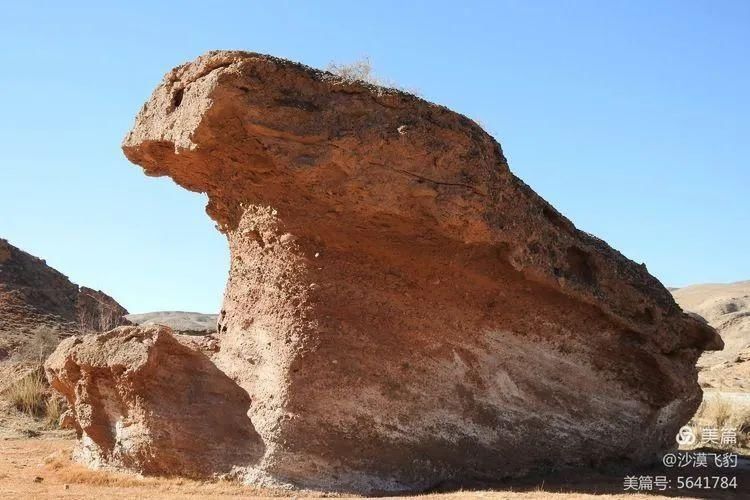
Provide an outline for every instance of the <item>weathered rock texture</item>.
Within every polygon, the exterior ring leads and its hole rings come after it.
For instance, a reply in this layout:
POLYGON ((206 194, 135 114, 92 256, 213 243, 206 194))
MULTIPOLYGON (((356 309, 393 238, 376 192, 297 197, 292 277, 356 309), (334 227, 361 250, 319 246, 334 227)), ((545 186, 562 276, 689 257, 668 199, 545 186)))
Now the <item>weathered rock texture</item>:
POLYGON ((673 443, 677 428, 689 418, 701 400, 694 364, 702 350, 722 347, 712 328, 682 312, 664 287, 645 270, 598 239, 582 232, 511 173, 499 144, 468 118, 407 94, 353 82, 270 56, 239 52, 213 52, 169 72, 139 114, 122 147, 127 157, 153 176, 169 176, 186 189, 208 193, 208 212, 230 243, 231 269, 219 325, 220 350, 213 361, 248 392, 253 401, 249 415, 266 448, 261 460, 247 463, 249 481, 273 480, 301 486, 365 491, 419 489, 445 481, 492 480, 548 467, 585 466, 619 460, 645 461, 673 443))
POLYGON ((250 400, 248 394, 219 369, 202 353, 178 342, 167 327, 121 327, 104 334, 65 339, 44 365, 51 385, 65 396, 71 408, 67 416, 77 431, 79 442, 75 454, 79 459, 96 467, 122 467, 148 474, 179 475, 202 477, 231 472, 234 467, 256 462, 263 454, 263 445, 247 416, 250 400))

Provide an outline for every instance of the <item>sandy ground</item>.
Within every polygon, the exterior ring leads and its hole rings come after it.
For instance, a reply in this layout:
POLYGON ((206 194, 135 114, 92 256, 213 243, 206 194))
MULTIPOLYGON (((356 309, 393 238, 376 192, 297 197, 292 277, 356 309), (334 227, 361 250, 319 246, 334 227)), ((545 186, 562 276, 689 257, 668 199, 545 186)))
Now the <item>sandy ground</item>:
POLYGON ((281 495, 285 493, 260 490, 227 482, 210 482, 204 483, 180 479, 158 478, 139 478, 131 475, 89 470, 70 461, 69 456, 74 444, 72 439, 21 439, 0 441, 0 498, 83 498, 87 499, 124 498, 262 498, 281 495))
MULTIPOLYGON (((74 443, 73 439, 14 439, 0 441, 0 498, 67 498, 86 499, 123 498, 175 499, 184 498, 254 498, 287 497, 305 498, 331 496, 320 493, 307 495, 279 490, 263 490, 228 482, 199 482, 174 478, 139 478, 133 475, 89 470, 70 461, 69 456, 74 443)), ((493 491, 459 491, 398 498, 443 499, 467 498, 504 499, 552 499, 606 498, 639 499, 665 497, 661 495, 622 494, 622 477, 593 475, 589 477, 560 477, 552 480, 552 484, 519 483, 505 489, 493 491), (566 483, 564 493, 553 484, 566 483)), ((668 490, 668 498, 750 498, 750 491, 744 488, 736 492, 668 490)), ((745 470, 738 477, 738 483, 750 484, 750 474, 745 470)))

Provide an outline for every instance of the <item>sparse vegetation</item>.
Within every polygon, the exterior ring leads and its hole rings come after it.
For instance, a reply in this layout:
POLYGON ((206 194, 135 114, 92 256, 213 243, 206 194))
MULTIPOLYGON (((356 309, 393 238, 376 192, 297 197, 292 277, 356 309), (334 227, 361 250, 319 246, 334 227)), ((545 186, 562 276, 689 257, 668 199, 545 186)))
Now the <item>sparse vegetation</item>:
POLYGON ((330 72, 344 80, 351 82, 356 81, 360 81, 376 85, 384 86, 383 81, 375 76, 369 57, 366 56, 350 63, 342 64, 331 62, 326 69, 330 72))
POLYGON ((92 487, 105 487, 117 491, 136 489, 136 491, 158 491, 164 493, 178 493, 181 499, 183 496, 194 496, 199 498, 232 497, 279 497, 289 496, 284 491, 268 490, 244 485, 237 481, 225 478, 209 481, 199 481, 175 477, 140 477, 125 473, 108 470, 92 470, 84 466, 71 461, 71 452, 67 450, 58 450, 43 458, 44 471, 49 471, 50 479, 59 483, 70 484, 92 487))
POLYGON ((55 394, 51 394, 46 398, 45 405, 45 411, 46 423, 48 428, 57 428, 59 424, 60 418, 66 408, 66 404, 64 399, 55 394))
POLYGON ((34 417, 38 417, 44 414, 46 407, 48 387, 41 370, 36 369, 11 384, 6 391, 5 396, 16 409, 34 417))
POLYGON ((40 364, 33 368, 7 386, 1 395, 17 410, 31 417, 45 420, 46 426, 51 429, 57 428, 60 417, 66 408, 66 403, 60 396, 52 391, 47 382, 42 365, 40 364))
POLYGON ((732 419, 734 410, 731 404, 727 399, 719 397, 703 402, 697 414, 703 420, 718 428, 724 428, 732 419))
POLYGON ((29 363, 33 363, 41 366, 46 358, 52 353, 60 341, 60 332, 52 327, 40 326, 35 329, 31 334, 29 339, 21 344, 17 349, 17 353, 14 359, 18 362, 29 363))
POLYGON ((390 80, 377 76, 375 72, 368 56, 365 56, 350 63, 344 63, 344 64, 332 62, 326 67, 326 70, 345 82, 349 83, 356 82, 363 82, 375 86, 396 89, 408 93, 419 96, 420 94, 418 90, 405 88, 390 80))
POLYGON ((691 428, 697 439, 696 447, 700 446, 705 443, 704 428, 711 428, 720 430, 728 428, 736 430, 736 443, 722 443, 721 439, 716 443, 711 443, 714 447, 729 449, 745 449, 750 448, 750 406, 735 403, 727 398, 719 396, 717 397, 705 398, 695 415, 688 424, 691 428))

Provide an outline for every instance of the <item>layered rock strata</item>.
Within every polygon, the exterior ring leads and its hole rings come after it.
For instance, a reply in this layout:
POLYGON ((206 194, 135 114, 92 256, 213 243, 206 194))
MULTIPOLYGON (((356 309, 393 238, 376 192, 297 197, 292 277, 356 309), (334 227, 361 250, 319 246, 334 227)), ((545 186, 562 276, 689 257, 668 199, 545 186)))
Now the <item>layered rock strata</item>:
POLYGON ((127 157, 151 176, 168 176, 186 189, 208 194, 207 212, 230 243, 231 268, 219 322, 219 350, 211 360, 251 396, 248 416, 263 443, 263 456, 245 464, 247 481, 364 492, 424 489, 446 481, 494 480, 541 469, 585 466, 617 461, 646 462, 673 443, 676 430, 689 419, 701 400, 694 363, 703 350, 721 348, 721 341, 709 325, 684 314, 658 280, 600 240, 581 231, 511 172, 499 144, 467 117, 401 92, 350 81, 281 59, 246 52, 212 52, 169 72, 140 112, 122 147, 127 157))

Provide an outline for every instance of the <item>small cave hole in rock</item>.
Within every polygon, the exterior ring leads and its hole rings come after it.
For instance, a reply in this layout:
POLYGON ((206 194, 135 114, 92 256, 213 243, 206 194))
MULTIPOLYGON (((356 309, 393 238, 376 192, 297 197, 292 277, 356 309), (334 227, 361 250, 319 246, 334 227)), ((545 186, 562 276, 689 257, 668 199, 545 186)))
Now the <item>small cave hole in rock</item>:
POLYGON ((597 281, 595 264, 593 263, 589 254, 580 248, 571 246, 567 250, 566 257, 569 273, 573 278, 581 282, 591 285, 596 284, 597 281))
POLYGON ((180 105, 183 99, 184 93, 184 89, 180 88, 176 88, 178 89, 174 89, 172 97, 172 102, 171 102, 173 112, 180 105))

